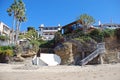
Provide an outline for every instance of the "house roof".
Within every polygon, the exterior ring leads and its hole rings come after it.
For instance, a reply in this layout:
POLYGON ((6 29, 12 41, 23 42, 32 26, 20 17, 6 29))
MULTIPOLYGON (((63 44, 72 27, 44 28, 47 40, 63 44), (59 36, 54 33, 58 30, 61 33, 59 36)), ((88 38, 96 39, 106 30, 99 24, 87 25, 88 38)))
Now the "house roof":
POLYGON ((63 28, 68 27, 66 26, 71 26, 71 25, 79 23, 82 24, 82 22, 77 20, 75 21, 74 21, 62 27, 63 28))

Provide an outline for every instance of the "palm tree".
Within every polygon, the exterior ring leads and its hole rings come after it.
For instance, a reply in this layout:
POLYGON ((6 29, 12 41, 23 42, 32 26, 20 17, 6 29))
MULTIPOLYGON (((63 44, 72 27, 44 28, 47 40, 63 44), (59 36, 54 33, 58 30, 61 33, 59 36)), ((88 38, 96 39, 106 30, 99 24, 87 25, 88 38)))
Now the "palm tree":
MULTIPOLYGON (((18 36, 21 24, 21 23, 26 21, 25 8, 25 6, 23 2, 21 1, 23 0, 19 0, 18 2, 19 10, 17 15, 17 19, 16 30, 16 41, 18 40, 18 36)), ((18 42, 16 42, 16 43, 17 43, 18 42)))
POLYGON ((13 38, 11 39, 13 43, 14 41, 14 35, 13 31, 14 33, 15 21, 18 8, 17 4, 18 4, 16 0, 14 0, 14 2, 7 10, 8 15, 11 16, 13 15, 13 21, 11 35, 12 33, 11 37, 13 38))
POLYGON ((86 34, 88 27, 94 23, 95 23, 95 21, 93 17, 87 14, 84 14, 80 15, 80 16, 78 20, 78 22, 80 22, 83 26, 83 30, 85 34, 86 34))
POLYGON ((25 6, 23 2, 21 1, 23 0, 14 0, 14 3, 12 4, 11 5, 7 10, 9 16, 12 16, 13 14, 13 18, 12 31, 12 40, 14 43, 14 28, 16 25, 16 41, 15 41, 17 44, 19 30, 20 26, 21 23, 26 21, 25 8, 25 6))

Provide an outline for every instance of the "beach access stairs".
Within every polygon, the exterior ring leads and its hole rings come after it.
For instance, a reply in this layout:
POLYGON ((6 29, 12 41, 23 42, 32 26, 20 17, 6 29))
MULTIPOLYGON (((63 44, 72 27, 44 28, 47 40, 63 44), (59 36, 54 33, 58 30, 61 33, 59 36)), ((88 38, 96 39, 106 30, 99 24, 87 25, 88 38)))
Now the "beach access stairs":
POLYGON ((98 43, 97 45, 97 49, 94 51, 89 55, 83 59, 79 62, 79 65, 84 66, 85 65, 92 60, 99 55, 101 55, 105 53, 105 43, 98 43))

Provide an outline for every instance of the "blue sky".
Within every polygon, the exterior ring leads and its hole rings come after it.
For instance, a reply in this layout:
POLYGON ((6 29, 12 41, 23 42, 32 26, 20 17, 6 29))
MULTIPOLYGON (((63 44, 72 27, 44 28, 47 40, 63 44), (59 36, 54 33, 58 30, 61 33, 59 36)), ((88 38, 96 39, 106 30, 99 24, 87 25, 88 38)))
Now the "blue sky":
MULTIPOLYGON (((77 17, 84 13, 86 13, 94 17, 96 21, 96 23, 97 25, 99 20, 103 23, 110 23, 111 19, 114 23, 120 23, 120 0, 23 0, 26 6, 26 10, 27 18, 28 18, 27 22, 23 23, 22 23, 21 27, 21 31, 27 30, 28 25, 29 26, 32 26, 36 28, 37 30, 40 25, 40 24, 44 24, 46 26, 57 26, 58 24, 65 25, 71 22, 76 20, 77 17)), ((7 12, 6 11, 8 7, 12 4, 14 0, 0 0, 0 21, 1 21, 8 25, 8 26, 12 26, 12 20, 13 18, 8 16, 7 12)))

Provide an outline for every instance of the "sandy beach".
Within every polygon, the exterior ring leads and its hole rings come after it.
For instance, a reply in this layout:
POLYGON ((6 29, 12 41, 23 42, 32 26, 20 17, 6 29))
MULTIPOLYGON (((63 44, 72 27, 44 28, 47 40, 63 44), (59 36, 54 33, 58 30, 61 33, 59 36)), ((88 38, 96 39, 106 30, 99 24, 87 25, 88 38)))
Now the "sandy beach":
POLYGON ((21 64, 17 65, 9 64, 0 64, 0 80, 120 80, 120 64, 110 64, 96 65, 92 66, 94 65, 89 65, 81 67, 82 66, 29 66, 21 64))

